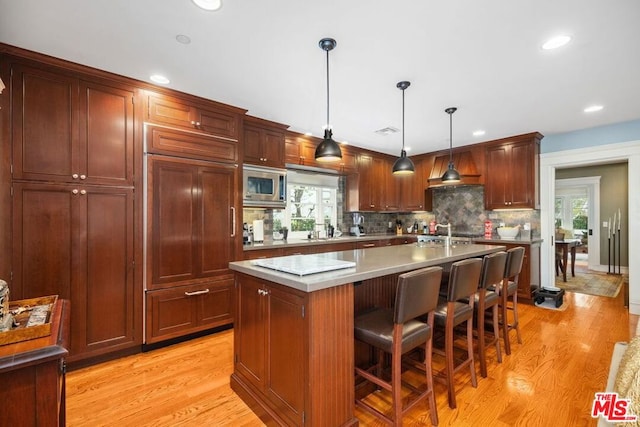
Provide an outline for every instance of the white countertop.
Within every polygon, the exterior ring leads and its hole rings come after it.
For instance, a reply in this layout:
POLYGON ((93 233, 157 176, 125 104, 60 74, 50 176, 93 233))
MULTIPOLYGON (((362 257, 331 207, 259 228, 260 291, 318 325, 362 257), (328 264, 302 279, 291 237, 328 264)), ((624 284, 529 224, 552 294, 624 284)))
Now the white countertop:
MULTIPOLYGON (((322 258, 356 262, 354 267, 302 276, 281 272, 257 265, 256 260, 238 261, 229 264, 232 270, 307 292, 311 292, 348 283, 405 272, 431 266, 445 264, 467 258, 483 256, 487 254, 506 249, 504 246, 475 244, 446 247, 442 245, 429 245, 408 244, 394 246, 352 250, 309 255, 310 263, 315 258, 322 258)), ((296 255, 303 257, 308 255, 296 255)))

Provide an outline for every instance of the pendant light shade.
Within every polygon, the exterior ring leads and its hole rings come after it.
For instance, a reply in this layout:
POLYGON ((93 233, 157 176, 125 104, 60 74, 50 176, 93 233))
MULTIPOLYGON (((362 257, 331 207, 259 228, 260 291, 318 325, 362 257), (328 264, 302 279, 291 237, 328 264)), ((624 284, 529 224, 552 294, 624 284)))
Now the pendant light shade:
POLYGON ((327 78, 327 121, 323 141, 316 147, 315 156, 315 160, 319 162, 330 162, 342 160, 342 155, 341 150, 337 142, 332 139, 332 130, 330 126, 329 113, 329 51, 335 48, 336 44, 337 44, 335 40, 330 38, 324 38, 319 41, 319 45, 326 53, 326 58, 327 70, 326 74, 327 78))
POLYGON ((460 176, 459 172, 455 169, 454 164, 452 158, 452 114, 458 109, 455 107, 451 107, 444 110, 449 115, 450 123, 450 139, 449 162, 447 171, 443 174, 441 179, 443 183, 450 184, 454 184, 460 182, 460 176))
POLYGON ((405 89, 410 86, 410 81, 402 81, 397 83, 397 88, 402 89, 402 148, 400 156, 395 162, 393 166, 392 173, 395 175, 409 175, 415 173, 415 167, 411 159, 406 156, 405 145, 405 119, 404 121, 405 113, 405 106, 404 97, 405 89))

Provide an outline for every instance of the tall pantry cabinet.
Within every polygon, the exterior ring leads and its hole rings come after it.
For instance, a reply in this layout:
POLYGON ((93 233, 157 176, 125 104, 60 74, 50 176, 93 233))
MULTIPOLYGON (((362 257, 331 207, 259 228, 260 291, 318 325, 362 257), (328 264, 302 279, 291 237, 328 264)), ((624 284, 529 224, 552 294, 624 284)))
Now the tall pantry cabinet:
POLYGON ((8 90, 10 115, 4 114, 10 143, 2 146, 10 160, 12 216, 11 233, 11 299, 21 299, 56 294, 71 301, 70 355, 68 360, 73 362, 108 353, 134 349, 142 343, 142 277, 135 268, 140 246, 136 245, 136 193, 136 148, 139 138, 136 131, 136 88, 127 84, 123 79, 111 79, 6 55, 2 57, 4 78, 9 78, 8 90))

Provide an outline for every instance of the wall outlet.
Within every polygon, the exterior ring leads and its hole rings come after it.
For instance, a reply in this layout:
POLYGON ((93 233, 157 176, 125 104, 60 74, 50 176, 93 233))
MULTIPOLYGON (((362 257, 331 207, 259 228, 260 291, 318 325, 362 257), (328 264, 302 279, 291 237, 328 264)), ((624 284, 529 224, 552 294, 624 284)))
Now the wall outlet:
POLYGON ((608 228, 609 226, 607 221, 603 221, 602 226, 604 228, 608 228))

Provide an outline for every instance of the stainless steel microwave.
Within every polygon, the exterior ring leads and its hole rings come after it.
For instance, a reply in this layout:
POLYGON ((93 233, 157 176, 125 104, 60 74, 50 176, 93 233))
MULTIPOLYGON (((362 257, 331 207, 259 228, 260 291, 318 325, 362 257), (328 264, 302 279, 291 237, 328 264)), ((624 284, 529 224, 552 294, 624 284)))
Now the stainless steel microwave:
POLYGON ((286 204, 286 170, 274 168, 245 165, 243 168, 243 205, 250 207, 265 207, 284 208, 286 204))

